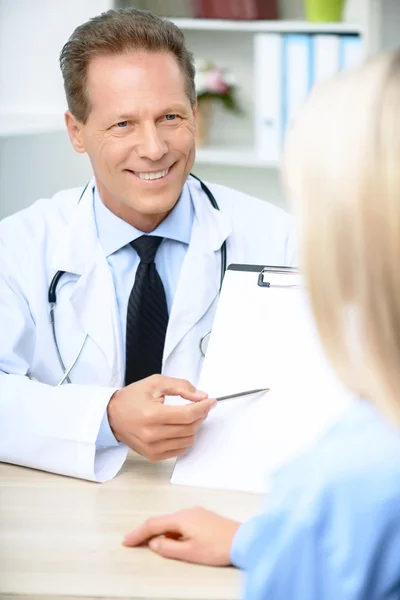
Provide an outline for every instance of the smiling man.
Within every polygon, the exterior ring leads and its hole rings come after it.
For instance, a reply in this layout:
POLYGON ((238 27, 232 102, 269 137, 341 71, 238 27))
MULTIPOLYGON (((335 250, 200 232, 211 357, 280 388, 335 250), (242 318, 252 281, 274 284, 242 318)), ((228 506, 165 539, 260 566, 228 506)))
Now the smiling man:
MULTIPOLYGON (((88 101, 85 107, 75 108, 73 97, 70 102, 71 110, 66 113, 66 123, 74 148, 79 152, 87 152, 92 164, 99 196, 107 208, 121 219, 143 232, 151 232, 165 219, 175 206, 193 165, 195 154, 194 142, 196 115, 194 90, 187 94, 187 83, 177 60, 171 52, 139 49, 131 51, 128 47, 123 54, 95 56, 88 65, 86 75, 86 86, 88 101)), ((65 71, 70 49, 67 44, 61 59, 65 71)))
POLYGON ((145 11, 126 9, 106 12, 77 28, 61 52, 60 62, 69 109, 64 120, 75 151, 89 155, 94 177, 83 189, 65 190, 0 223, 0 460, 102 482, 119 471, 129 447, 154 461, 185 453, 215 401, 195 389, 202 362, 200 341, 212 325, 225 263, 293 264, 289 217, 269 204, 224 187, 210 184, 209 188, 190 175, 195 158, 196 106, 193 57, 186 47, 182 32, 173 24, 145 11), (180 396, 190 402, 174 406, 164 402, 166 396, 180 396), (206 193, 214 195, 219 209, 206 193))

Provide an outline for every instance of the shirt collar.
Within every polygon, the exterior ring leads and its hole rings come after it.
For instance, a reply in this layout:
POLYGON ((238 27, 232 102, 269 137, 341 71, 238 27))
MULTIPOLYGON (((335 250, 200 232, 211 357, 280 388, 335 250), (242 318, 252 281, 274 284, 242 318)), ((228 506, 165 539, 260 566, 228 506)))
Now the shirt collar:
MULTIPOLYGON (((99 194, 96 185, 94 188, 94 213, 98 237, 105 254, 106 258, 144 234, 144 233, 120 218, 107 208, 102 201, 99 194)), ((190 241, 194 212, 193 206, 188 184, 186 182, 177 203, 169 215, 158 226, 151 234, 184 243, 188 245, 190 241)))

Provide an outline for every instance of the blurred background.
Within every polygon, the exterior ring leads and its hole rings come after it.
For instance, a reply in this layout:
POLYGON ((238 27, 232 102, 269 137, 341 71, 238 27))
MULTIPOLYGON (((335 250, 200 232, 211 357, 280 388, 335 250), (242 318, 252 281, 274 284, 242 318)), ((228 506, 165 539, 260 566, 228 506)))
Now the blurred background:
POLYGON ((88 157, 74 153, 64 128, 63 112, 66 108, 58 58, 61 49, 76 26, 93 16, 114 7, 129 6, 151 10, 176 22, 183 30, 189 46, 196 56, 196 80, 200 117, 197 158, 193 172, 206 180, 225 184, 282 206, 286 205, 280 183, 280 157, 285 130, 314 85, 337 71, 356 65, 368 55, 397 44, 400 21, 400 0, 151 0, 147 1, 111 0, 0 0, 0 219, 26 206, 40 197, 48 197, 60 189, 82 185, 92 176, 88 157))

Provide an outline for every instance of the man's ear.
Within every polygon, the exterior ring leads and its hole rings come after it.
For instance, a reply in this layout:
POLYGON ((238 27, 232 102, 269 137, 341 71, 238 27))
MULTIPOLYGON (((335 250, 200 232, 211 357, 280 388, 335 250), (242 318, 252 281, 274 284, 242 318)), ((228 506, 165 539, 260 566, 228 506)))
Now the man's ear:
POLYGON ((84 124, 77 120, 75 116, 68 110, 65 114, 65 124, 73 147, 77 152, 81 153, 85 153, 86 151, 83 134, 84 124))

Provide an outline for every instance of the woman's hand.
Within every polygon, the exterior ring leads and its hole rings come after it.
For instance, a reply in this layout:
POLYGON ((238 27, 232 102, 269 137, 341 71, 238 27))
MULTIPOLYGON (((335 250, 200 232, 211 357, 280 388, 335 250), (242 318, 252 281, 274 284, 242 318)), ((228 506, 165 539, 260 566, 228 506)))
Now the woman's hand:
POLYGON ((124 546, 137 546, 147 543, 150 549, 161 556, 193 563, 215 566, 226 566, 231 564, 230 557, 230 551, 233 539, 240 523, 220 516, 203 508, 194 508, 163 516, 150 518, 139 527, 126 535, 123 542, 124 546))

